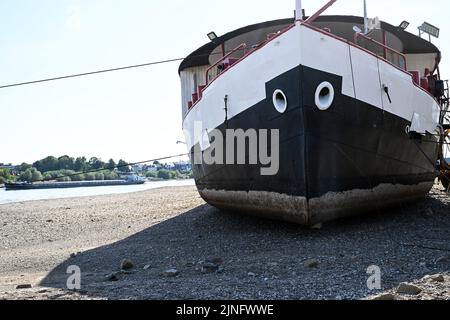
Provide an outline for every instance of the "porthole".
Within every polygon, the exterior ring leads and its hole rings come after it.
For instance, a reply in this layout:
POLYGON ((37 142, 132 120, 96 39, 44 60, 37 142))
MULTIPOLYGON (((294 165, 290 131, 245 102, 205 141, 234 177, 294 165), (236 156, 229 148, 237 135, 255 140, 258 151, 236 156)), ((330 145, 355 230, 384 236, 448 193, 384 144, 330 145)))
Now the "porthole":
POLYGON ((324 111, 330 108, 334 100, 334 98, 335 94, 333 86, 328 82, 322 82, 317 88, 315 94, 315 103, 318 108, 323 111, 324 111))
POLYGON ((279 113, 283 113, 286 112, 288 105, 287 97, 286 96, 282 90, 277 89, 277 90, 274 91, 273 96, 273 103, 275 108, 279 113))

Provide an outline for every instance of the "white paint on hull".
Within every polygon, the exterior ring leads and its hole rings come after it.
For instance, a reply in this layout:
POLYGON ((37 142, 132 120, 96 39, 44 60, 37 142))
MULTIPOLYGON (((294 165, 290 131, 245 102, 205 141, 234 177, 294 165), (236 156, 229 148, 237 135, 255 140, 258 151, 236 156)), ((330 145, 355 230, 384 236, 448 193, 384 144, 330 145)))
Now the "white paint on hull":
POLYGON ((224 98, 228 94, 228 120, 233 118, 266 98, 265 84, 281 74, 299 66, 301 61, 300 38, 300 27, 294 27, 267 44, 262 48, 256 51, 222 74, 204 90, 202 99, 188 113, 183 123, 183 129, 189 151, 202 138, 195 134, 194 123, 202 122, 203 130, 210 132, 220 126, 225 121, 224 98))
POLYGON ((422 121, 423 128, 430 133, 434 133, 438 124, 440 108, 436 101, 429 95, 421 89, 415 86, 410 75, 362 50, 328 35, 309 28, 297 22, 296 26, 276 38, 244 59, 221 75, 207 87, 203 93, 203 97, 186 116, 183 125, 189 151, 202 138, 194 134, 194 122, 201 122, 204 130, 210 132, 225 122, 224 97, 228 95, 228 119, 231 119, 249 108, 266 99, 265 84, 280 75, 301 65, 338 75, 343 77, 342 94, 362 101, 411 122, 414 114, 419 114, 422 121), (388 86, 392 102, 389 102, 387 95, 383 92, 383 85, 388 86))

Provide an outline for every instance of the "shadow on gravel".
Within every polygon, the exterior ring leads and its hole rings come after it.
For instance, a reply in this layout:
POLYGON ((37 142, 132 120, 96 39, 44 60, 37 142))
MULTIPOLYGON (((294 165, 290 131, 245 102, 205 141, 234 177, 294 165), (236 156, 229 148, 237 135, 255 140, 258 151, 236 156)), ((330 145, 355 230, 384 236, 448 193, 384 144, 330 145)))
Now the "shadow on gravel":
POLYGON ((444 257, 450 253, 450 204, 435 195, 418 204, 397 209, 343 220, 328 224, 318 231, 293 225, 222 212, 207 205, 199 207, 112 244, 81 253, 65 261, 51 271, 40 285, 45 287, 66 288, 67 268, 71 265, 80 266, 82 273, 82 294, 115 299, 301 299, 353 299, 376 293, 369 291, 366 284, 369 276, 366 272, 369 266, 374 265, 381 267, 383 289, 389 289, 404 281, 413 281, 426 275, 450 270, 448 262, 444 257), (132 260, 135 266, 128 274, 118 273, 115 279, 108 279, 104 276, 119 271, 121 260, 126 258, 132 260), (201 273, 202 262, 209 259, 220 263, 219 272, 201 273), (174 268, 180 273, 173 277, 162 274, 170 268, 174 268))

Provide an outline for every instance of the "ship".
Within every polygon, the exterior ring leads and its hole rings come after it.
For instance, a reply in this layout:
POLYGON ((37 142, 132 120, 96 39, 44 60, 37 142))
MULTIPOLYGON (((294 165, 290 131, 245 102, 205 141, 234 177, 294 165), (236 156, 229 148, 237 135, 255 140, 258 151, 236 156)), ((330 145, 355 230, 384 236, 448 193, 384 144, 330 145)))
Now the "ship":
POLYGON ((5 186, 6 191, 32 190, 43 189, 63 189, 72 188, 89 187, 114 186, 143 185, 146 181, 145 179, 136 175, 128 175, 126 179, 116 180, 82 181, 56 182, 26 182, 6 183, 5 186))
POLYGON ((204 201, 217 208, 310 226, 357 214, 379 210, 424 199, 433 187, 437 174, 436 165, 441 152, 443 134, 449 129, 444 120, 448 111, 448 82, 441 79, 439 67, 441 52, 434 44, 405 30, 408 23, 397 26, 379 20, 358 16, 323 15, 324 11, 337 1, 330 1, 314 15, 305 18, 300 0, 296 0, 296 18, 268 21, 244 27, 218 37, 214 32, 207 35, 212 40, 186 57, 179 67, 182 96, 183 129, 198 191, 204 201), (275 154, 278 165, 268 168, 267 156, 275 154), (219 150, 218 141, 227 146, 219 150), (246 152, 239 157, 239 148, 246 152))

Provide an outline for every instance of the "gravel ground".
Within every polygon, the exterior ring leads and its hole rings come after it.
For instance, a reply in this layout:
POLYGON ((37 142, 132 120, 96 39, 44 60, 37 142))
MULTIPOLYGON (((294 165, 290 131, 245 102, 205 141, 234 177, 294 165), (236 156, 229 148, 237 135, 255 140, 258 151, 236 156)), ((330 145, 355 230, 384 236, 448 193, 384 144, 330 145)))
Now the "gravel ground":
POLYGON ((309 229, 290 224, 265 220, 222 212, 203 203, 194 187, 168 188, 129 194, 40 201, 0 205, 0 299, 374 299, 450 299, 450 197, 437 185, 425 201, 412 205, 326 224, 321 228, 309 229), (67 268, 72 265, 79 266, 82 273, 80 291, 66 290, 67 268), (368 266, 378 266, 381 272, 381 290, 368 290, 368 266), (17 285, 31 285, 31 288, 17 289, 17 285), (130 259, 122 265, 128 271, 121 271, 122 259, 130 259))

